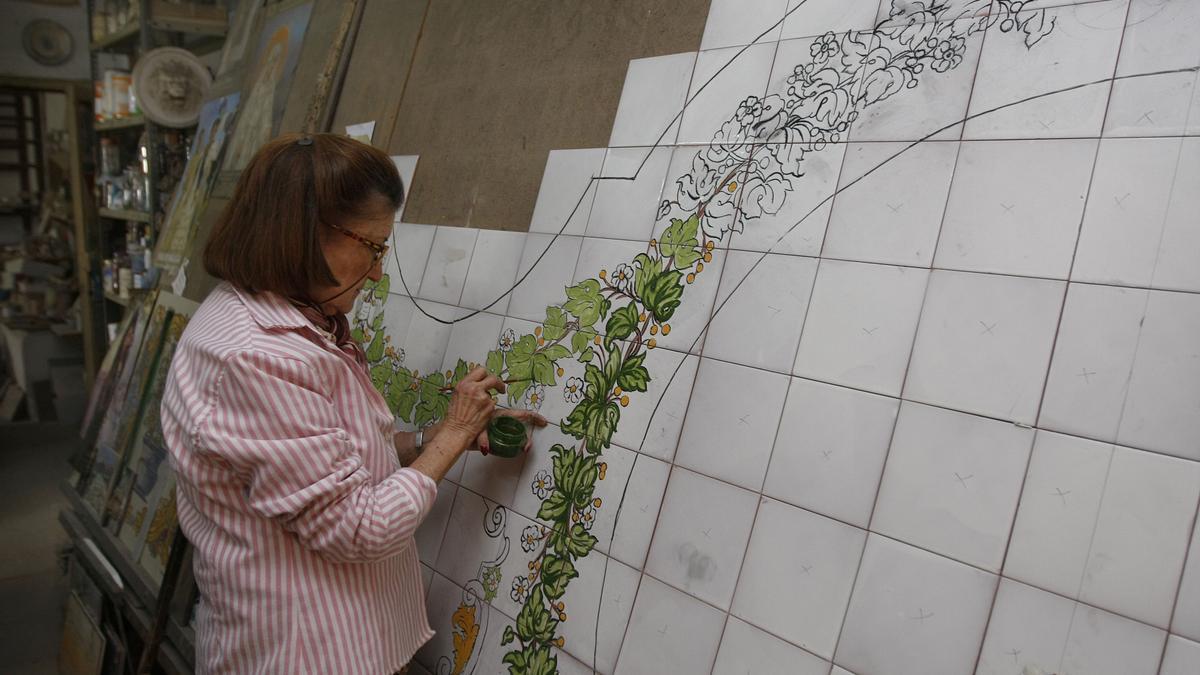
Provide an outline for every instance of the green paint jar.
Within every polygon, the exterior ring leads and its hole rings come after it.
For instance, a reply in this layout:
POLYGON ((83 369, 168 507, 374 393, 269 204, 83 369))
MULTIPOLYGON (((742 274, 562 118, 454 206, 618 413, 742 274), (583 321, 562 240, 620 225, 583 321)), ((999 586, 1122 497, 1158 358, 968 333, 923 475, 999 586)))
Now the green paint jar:
POLYGON ((497 416, 491 420, 488 426, 488 440, 490 448, 489 453, 502 457, 512 458, 521 454, 527 442, 527 431, 524 423, 512 417, 506 416, 497 416))

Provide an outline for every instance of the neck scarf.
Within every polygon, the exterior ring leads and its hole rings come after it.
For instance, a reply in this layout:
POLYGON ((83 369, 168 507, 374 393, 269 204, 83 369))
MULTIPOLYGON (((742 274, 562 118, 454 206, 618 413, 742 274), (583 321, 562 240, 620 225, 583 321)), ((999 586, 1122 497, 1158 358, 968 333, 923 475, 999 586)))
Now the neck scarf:
POLYGON ((351 331, 348 319, 344 314, 338 313, 330 315, 326 314, 316 305, 309 302, 303 302, 292 300, 293 304, 310 323, 322 334, 332 341, 340 350, 354 358, 355 362, 365 369, 367 368, 367 360, 363 349, 351 336, 351 331))

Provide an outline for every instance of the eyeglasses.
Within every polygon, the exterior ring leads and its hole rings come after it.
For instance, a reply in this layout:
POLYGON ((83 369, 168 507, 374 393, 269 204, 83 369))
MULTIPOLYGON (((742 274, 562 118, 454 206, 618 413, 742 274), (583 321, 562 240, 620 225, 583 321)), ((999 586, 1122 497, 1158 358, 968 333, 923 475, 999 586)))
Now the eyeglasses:
POLYGON ((386 254, 389 250, 389 246, 385 244, 378 244, 360 235, 340 226, 330 223, 323 223, 328 227, 360 243, 370 249, 373 254, 373 263, 379 262, 386 254))

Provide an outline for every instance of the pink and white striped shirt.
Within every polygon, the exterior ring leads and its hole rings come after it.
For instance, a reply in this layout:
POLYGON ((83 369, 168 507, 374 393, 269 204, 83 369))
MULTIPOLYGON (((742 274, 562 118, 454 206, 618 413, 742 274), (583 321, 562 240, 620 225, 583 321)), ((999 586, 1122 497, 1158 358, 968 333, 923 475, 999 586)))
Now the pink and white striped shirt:
POLYGON ((198 673, 326 673, 379 675, 398 671, 432 635, 425 612, 423 586, 413 534, 434 503, 437 484, 423 473, 400 467, 392 441, 393 417, 363 367, 315 329, 293 305, 275 294, 250 294, 221 283, 201 305, 187 327, 173 359, 161 410, 163 428, 176 474, 180 526, 194 547, 194 572, 202 598, 196 620, 198 673))

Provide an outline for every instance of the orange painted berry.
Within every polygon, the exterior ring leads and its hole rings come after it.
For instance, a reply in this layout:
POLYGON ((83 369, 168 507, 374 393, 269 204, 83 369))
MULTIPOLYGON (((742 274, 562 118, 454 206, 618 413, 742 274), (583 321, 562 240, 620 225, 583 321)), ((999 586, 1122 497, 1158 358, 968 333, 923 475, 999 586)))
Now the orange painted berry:
POLYGON ((601 498, 597 497, 593 499, 593 506, 596 508, 600 508, 602 504, 602 502, 601 498))
POLYGON ((561 377, 564 375, 565 371, 562 367, 558 368, 556 372, 557 376, 561 377))
POLYGON ((702 262, 698 262, 696 265, 696 272, 698 273, 702 272, 704 268, 704 264, 702 262))
POLYGON ((596 336, 593 341, 595 345, 600 345, 601 343, 601 338, 598 336, 596 336))
POLYGON ((617 386, 615 387, 614 388, 614 394, 615 396, 619 396, 623 393, 621 387, 617 386))
POLYGON ((662 326, 662 333, 665 337, 665 335, 669 335, 671 328, 669 324, 664 323, 662 326))
POLYGON ((651 325, 650 330, 651 335, 656 335, 658 332, 658 326, 656 325, 651 325))
POLYGON ((648 244, 652 247, 657 247, 657 240, 652 238, 648 244))
POLYGON ((607 463, 598 463, 599 480, 604 480, 605 478, 607 467, 607 463))
POLYGON ((644 312, 643 312, 639 314, 639 321, 645 321, 647 317, 646 313, 644 312))
POLYGON ((695 280, 695 274, 693 273, 689 273, 686 278, 687 283, 690 284, 694 282, 695 280))
POLYGON ((706 263, 711 263, 712 259, 712 255, 711 252, 706 252, 703 257, 703 261, 706 263))
POLYGON ((620 406, 625 407, 629 405, 630 399, 628 395, 622 395, 620 398, 620 406))
POLYGON ((545 342, 544 338, 538 338, 537 344, 540 346, 542 346, 546 343, 545 342))
POLYGON ((654 349, 657 345, 656 340, 655 338, 650 338, 646 343, 648 348, 650 349, 654 349))
POLYGON ((599 273, 599 278, 604 279, 605 279, 607 274, 606 270, 602 269, 601 269, 599 273))

